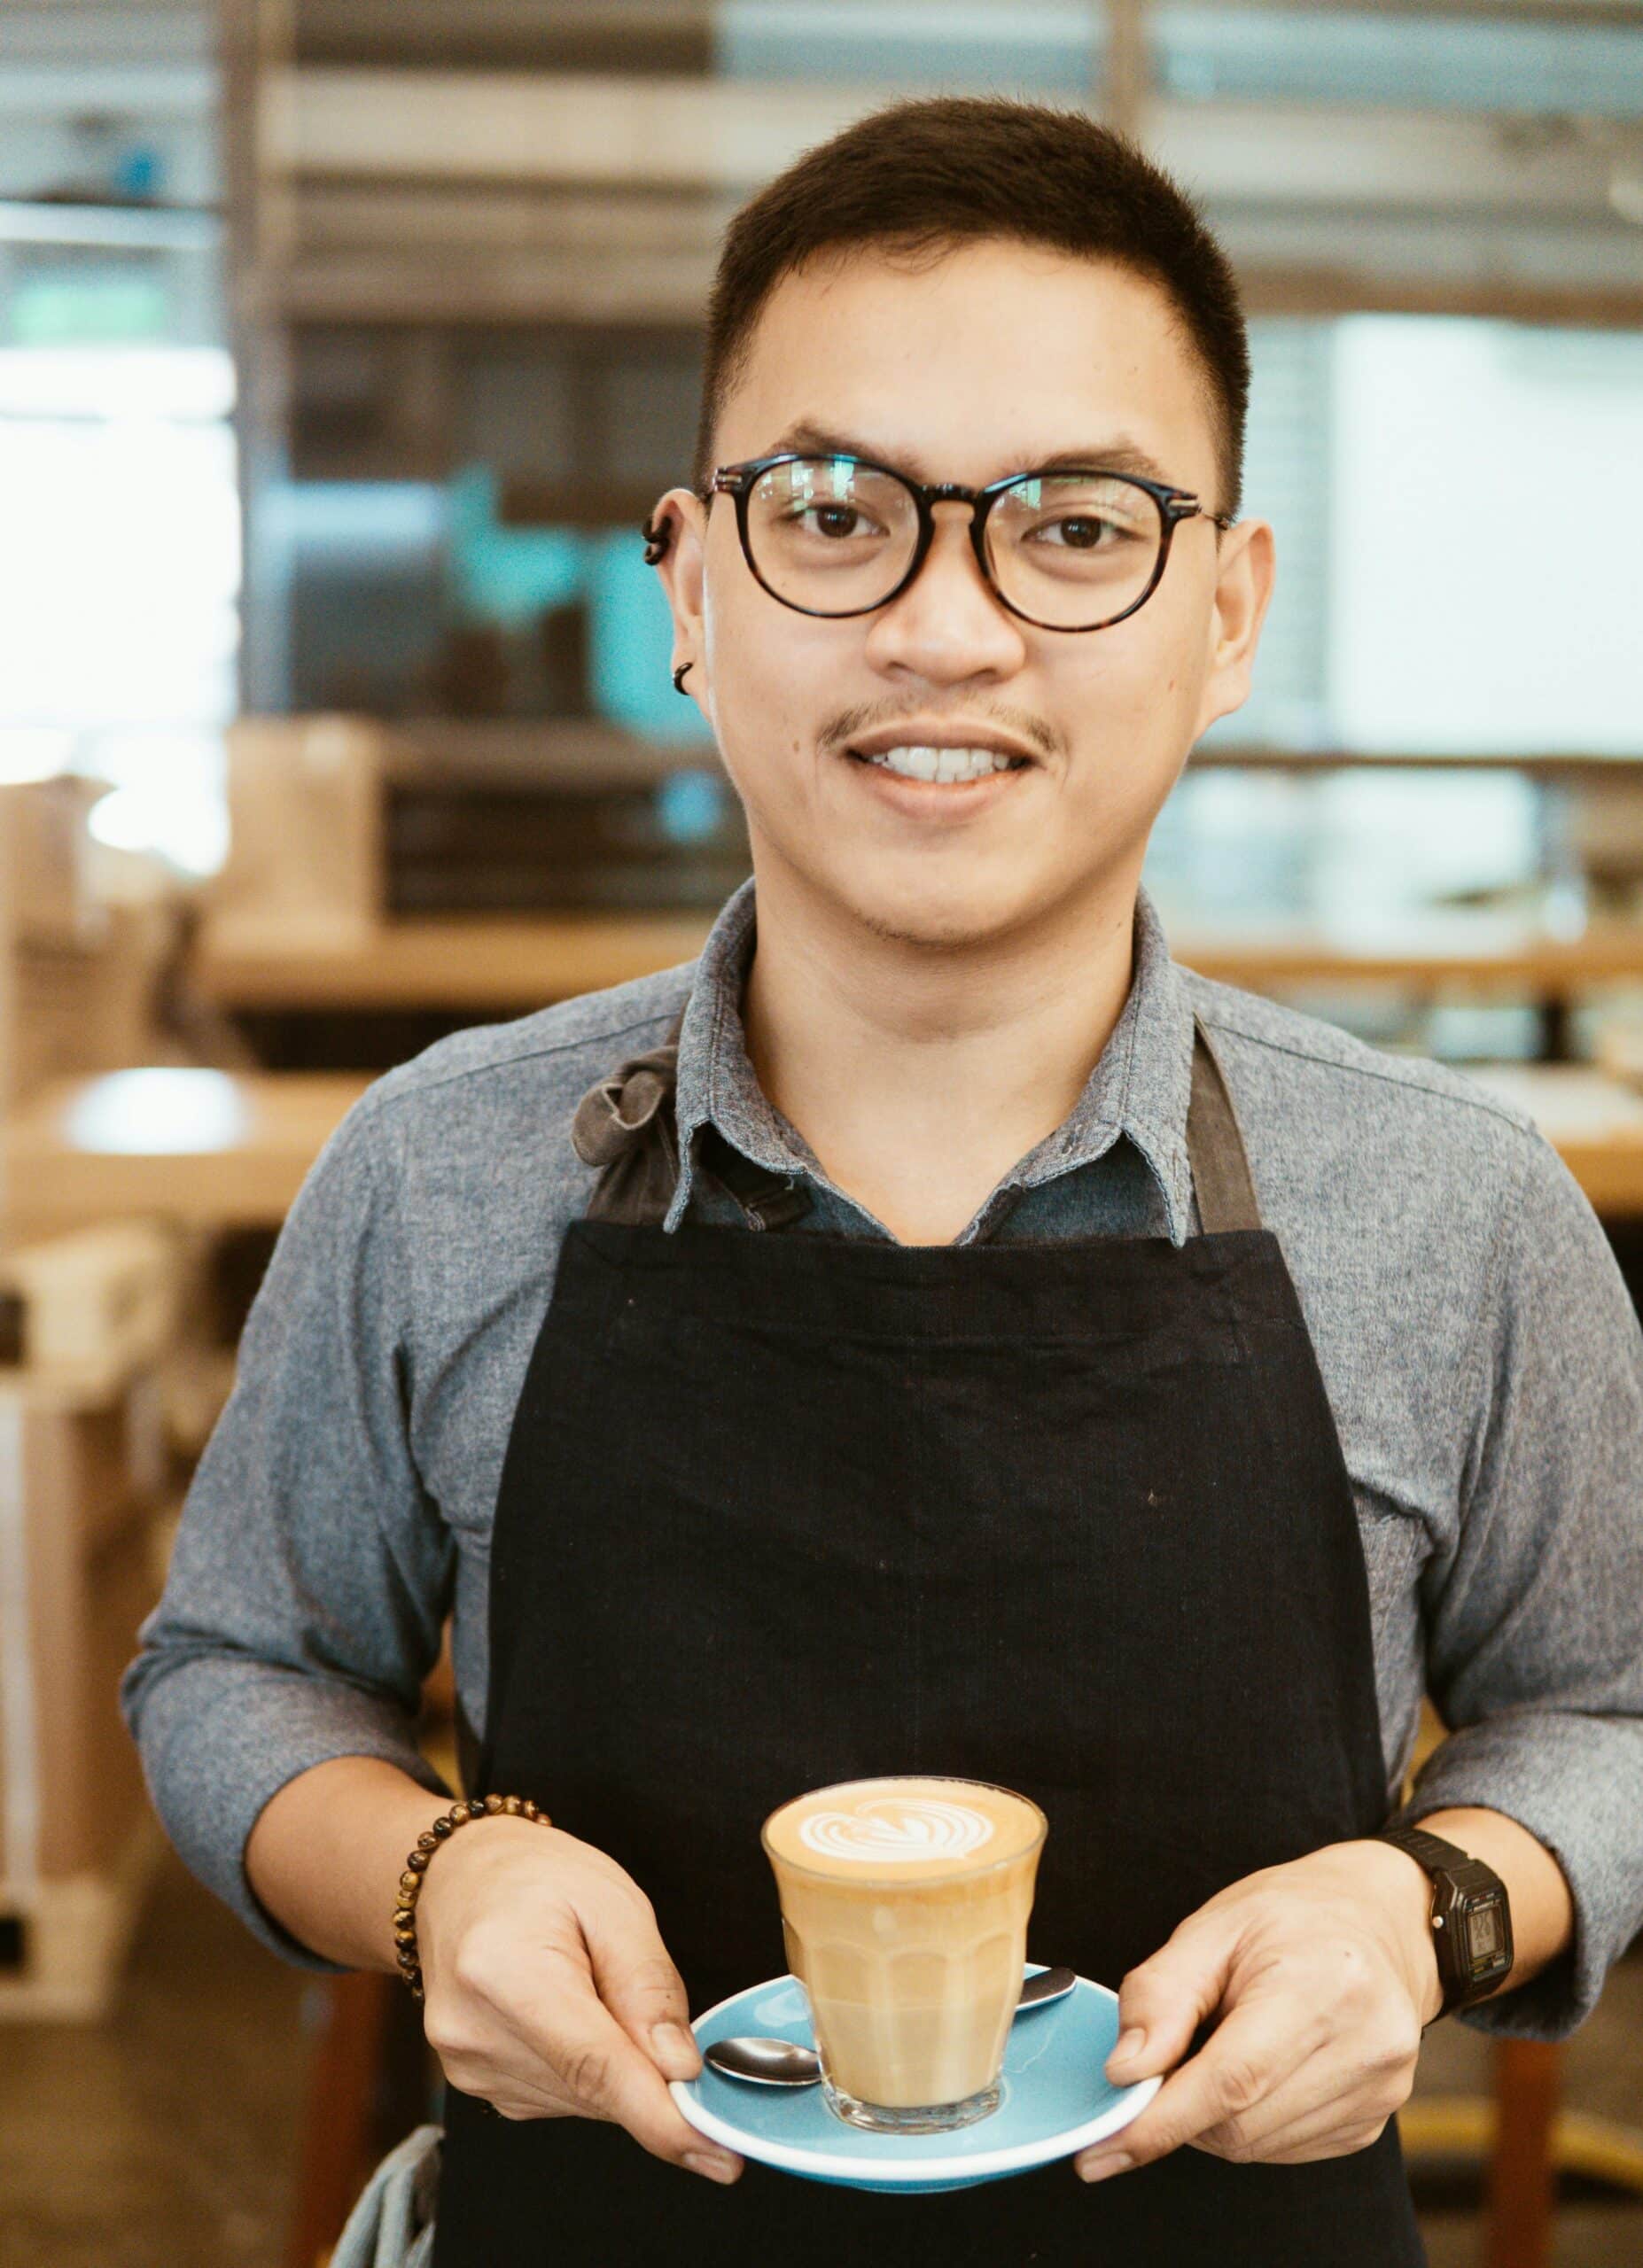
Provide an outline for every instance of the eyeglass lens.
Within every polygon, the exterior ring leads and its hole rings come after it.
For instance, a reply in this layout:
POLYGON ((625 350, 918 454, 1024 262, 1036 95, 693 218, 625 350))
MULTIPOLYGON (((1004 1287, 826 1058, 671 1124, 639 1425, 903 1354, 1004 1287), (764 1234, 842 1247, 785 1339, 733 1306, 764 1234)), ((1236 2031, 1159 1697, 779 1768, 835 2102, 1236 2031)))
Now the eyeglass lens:
MULTIPOLYGON (((1164 535, 1164 516, 1150 493, 1117 475, 1046 474, 1024 475, 996 497, 985 524, 985 553, 996 587, 1008 603, 1031 620, 1055 627, 1096 628, 1134 606, 1153 579, 1164 535)), ((869 610, 887 600, 905 578, 918 546, 919 516, 914 493, 896 477, 843 457, 786 462, 762 473, 748 496, 747 536, 755 571, 776 597, 814 614, 843 615, 869 610)))

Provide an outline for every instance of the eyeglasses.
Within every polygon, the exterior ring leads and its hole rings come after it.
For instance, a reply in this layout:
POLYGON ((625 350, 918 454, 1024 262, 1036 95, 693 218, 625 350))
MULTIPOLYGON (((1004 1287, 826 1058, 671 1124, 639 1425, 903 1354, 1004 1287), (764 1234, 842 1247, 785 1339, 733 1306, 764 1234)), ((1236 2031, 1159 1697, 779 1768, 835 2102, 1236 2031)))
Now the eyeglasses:
POLYGON ((1035 626, 1066 633, 1108 627, 1139 610, 1163 578, 1176 526, 1198 516, 1226 530, 1233 520, 1208 512, 1195 495, 1179 488, 1093 467, 1015 474, 978 489, 951 483, 923 485, 892 469, 856 456, 782 454, 717 468, 704 498, 724 493, 734 498, 741 547, 751 573, 770 595, 796 611, 829 619, 863 615, 889 603, 909 586, 927 558, 936 531, 933 507, 949 501, 970 506, 969 535, 978 569, 1006 610, 1035 626))

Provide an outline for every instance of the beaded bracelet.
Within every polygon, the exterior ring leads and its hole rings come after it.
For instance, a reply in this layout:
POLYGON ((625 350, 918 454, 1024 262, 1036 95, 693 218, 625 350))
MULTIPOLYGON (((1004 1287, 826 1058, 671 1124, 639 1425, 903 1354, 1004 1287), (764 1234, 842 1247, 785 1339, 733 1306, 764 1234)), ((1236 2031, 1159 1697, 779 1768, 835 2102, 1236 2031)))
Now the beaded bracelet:
POLYGON ((434 1819, 409 1854, 398 1886, 398 1895, 393 1922, 398 1967, 414 1998, 420 2001, 424 1995, 416 1932, 415 1911, 424 1877, 432 1856, 445 1840, 468 1821, 487 1816, 516 1815, 549 1827, 551 1819, 527 1798, 493 1796, 455 1803, 448 1812, 434 1819))

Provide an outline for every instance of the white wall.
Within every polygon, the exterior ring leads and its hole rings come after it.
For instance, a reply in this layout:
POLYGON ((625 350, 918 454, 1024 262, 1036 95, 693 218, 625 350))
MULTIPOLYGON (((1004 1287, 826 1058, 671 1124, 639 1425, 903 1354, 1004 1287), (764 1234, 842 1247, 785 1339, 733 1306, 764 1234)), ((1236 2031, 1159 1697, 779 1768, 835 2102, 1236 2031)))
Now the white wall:
POLYGON ((1329 680, 1330 703, 1341 744, 1378 750, 1643 750, 1643 338, 1625 333, 1530 332, 1506 323, 1362 315, 1341 322, 1336 337, 1329 680))

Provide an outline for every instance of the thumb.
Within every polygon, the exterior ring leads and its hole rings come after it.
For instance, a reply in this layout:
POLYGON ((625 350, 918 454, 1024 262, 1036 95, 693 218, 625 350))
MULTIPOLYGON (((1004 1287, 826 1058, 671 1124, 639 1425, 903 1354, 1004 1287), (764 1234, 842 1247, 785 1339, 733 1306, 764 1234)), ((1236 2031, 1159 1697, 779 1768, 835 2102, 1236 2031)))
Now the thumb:
POLYGON ((1183 1924, 1159 1951, 1125 1977, 1119 1993, 1119 2039, 1107 2061, 1106 2074, 1115 2084, 1127 2084, 1172 2068, 1186 2055, 1197 2026, 1219 2007, 1225 1990, 1235 1933, 1209 1919, 1183 1924))

